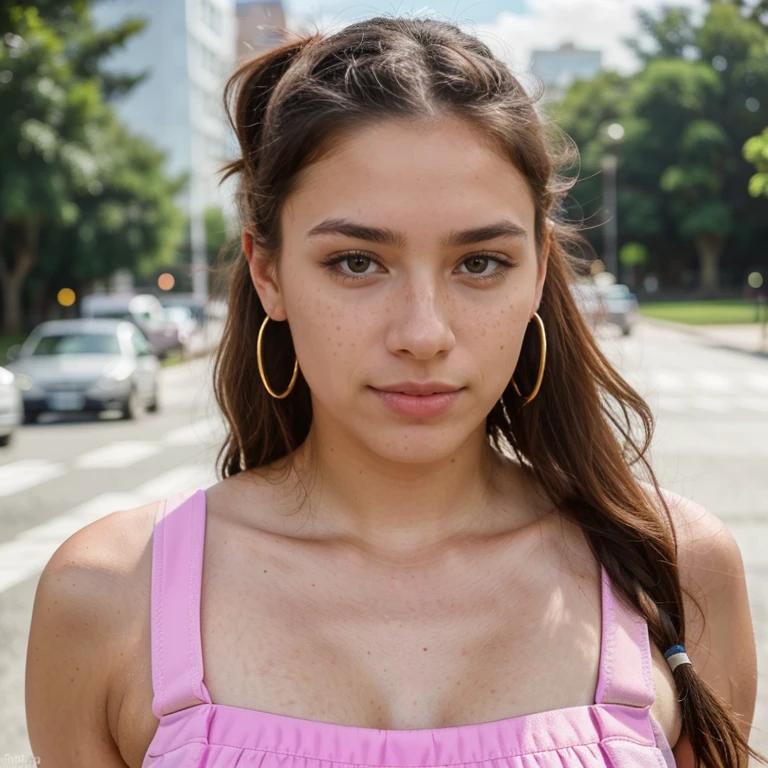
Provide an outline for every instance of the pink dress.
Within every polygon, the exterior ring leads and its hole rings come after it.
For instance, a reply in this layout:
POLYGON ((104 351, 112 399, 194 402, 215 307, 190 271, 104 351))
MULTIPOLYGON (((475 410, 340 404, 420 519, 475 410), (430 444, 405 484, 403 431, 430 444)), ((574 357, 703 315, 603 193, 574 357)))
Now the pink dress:
POLYGON ((366 766, 373 768, 418 768, 444 766, 483 768, 670 768, 676 764, 665 737, 650 712, 654 692, 647 623, 619 599, 604 571, 602 578, 602 648, 595 703, 481 723, 432 729, 386 730, 322 722, 213 703, 204 682, 200 628, 201 582, 206 521, 206 494, 202 489, 185 498, 179 494, 160 503, 153 536, 151 603, 151 659, 154 697, 152 711, 161 720, 143 762, 143 768, 323 768, 366 766))

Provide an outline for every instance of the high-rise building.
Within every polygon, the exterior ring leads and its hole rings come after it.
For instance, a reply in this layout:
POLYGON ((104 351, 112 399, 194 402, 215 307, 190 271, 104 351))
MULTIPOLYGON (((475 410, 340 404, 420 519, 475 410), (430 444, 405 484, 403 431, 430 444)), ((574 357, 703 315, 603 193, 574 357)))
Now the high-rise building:
POLYGON ((560 101, 571 84, 577 79, 582 78, 587 79, 592 77, 602 69, 602 52, 598 50, 590 50, 578 48, 572 43, 563 43, 559 48, 552 50, 536 50, 532 51, 530 69, 542 80, 545 87, 543 102, 560 101))
POLYGON ((284 32, 286 27, 285 11, 281 0, 238 0, 236 8, 237 18, 237 56, 238 60, 251 57, 276 46, 286 40, 284 32))
POLYGON ((207 273, 201 268, 205 263, 205 233, 203 217, 206 206, 219 206, 230 220, 235 212, 231 191, 219 187, 216 173, 220 166, 233 155, 234 141, 223 110, 223 87, 235 66, 236 28, 235 0, 102 0, 93 6, 94 19, 100 27, 110 27, 130 17, 145 18, 148 23, 143 32, 131 38, 123 49, 115 52, 108 65, 116 71, 131 73, 146 72, 148 77, 115 104, 119 115, 131 130, 148 138, 167 155, 167 169, 171 174, 186 173, 190 175, 187 188, 178 202, 189 216, 194 290, 200 294, 207 293, 207 273))

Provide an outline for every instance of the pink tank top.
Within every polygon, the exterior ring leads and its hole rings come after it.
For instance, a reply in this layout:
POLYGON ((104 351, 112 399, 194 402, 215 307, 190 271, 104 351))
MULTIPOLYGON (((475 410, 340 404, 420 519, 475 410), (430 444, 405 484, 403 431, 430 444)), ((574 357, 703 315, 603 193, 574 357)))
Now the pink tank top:
POLYGON ((160 503, 153 535, 151 591, 151 660, 154 697, 151 711, 161 720, 142 764, 143 768, 317 768, 463 766, 478 768, 671 768, 676 764, 664 735, 650 712, 654 691, 647 624, 616 595, 604 570, 602 577, 602 648, 595 703, 481 723, 432 729, 386 730, 314 721, 283 715, 213 703, 204 682, 200 625, 201 582, 206 521, 206 494, 202 489, 187 496, 173 496, 160 503))

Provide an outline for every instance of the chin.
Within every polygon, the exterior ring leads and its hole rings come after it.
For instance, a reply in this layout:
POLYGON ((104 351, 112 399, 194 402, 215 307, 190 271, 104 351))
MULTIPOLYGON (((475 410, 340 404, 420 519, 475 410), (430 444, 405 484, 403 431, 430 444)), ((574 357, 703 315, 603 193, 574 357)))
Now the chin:
POLYGON ((371 451, 385 460, 406 464, 428 464, 443 460, 455 453, 467 437, 454 434, 451 428, 425 424, 408 426, 390 430, 382 429, 375 441, 371 441, 370 435, 363 436, 363 440, 371 451))

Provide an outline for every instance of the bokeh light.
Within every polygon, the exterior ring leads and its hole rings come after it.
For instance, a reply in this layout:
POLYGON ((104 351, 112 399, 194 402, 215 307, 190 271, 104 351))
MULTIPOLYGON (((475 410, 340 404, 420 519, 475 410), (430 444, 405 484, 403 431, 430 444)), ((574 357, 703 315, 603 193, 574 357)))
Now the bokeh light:
POLYGON ((158 287, 162 290, 166 291, 170 290, 174 287, 175 283, 175 279, 172 274, 168 273, 164 273, 159 276, 157 281, 158 287))
POLYGON ((758 272, 752 272, 748 277, 748 283, 751 287, 756 289, 762 287, 764 280, 762 274, 758 272))
POLYGON ((59 290, 57 296, 57 300, 60 305, 64 307, 69 307, 73 305, 76 300, 76 296, 75 291, 70 288, 63 288, 59 290))

